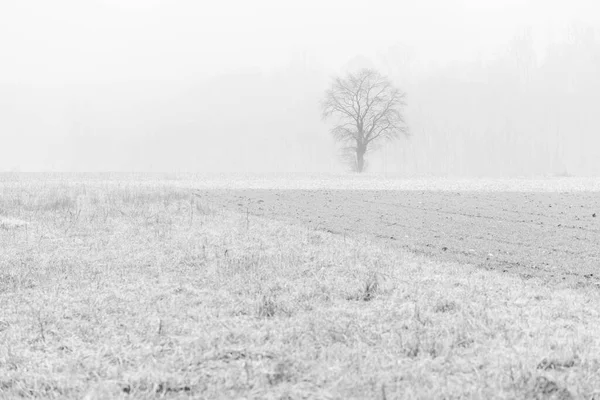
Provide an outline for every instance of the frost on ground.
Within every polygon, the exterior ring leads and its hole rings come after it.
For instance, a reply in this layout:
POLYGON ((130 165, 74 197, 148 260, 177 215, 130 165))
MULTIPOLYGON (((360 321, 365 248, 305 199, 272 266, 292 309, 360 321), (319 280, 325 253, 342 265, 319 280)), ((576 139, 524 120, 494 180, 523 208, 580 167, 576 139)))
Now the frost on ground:
POLYGON ((527 280, 451 263, 440 263, 402 252, 360 236, 346 237, 247 215, 217 211, 198 201, 185 190, 167 187, 135 189, 115 186, 86 190, 87 201, 78 200, 83 188, 44 186, 30 193, 4 191, 0 206, 4 214, 31 221, 28 230, 0 232, 0 398, 180 398, 508 398, 589 398, 600 395, 600 291, 592 288, 575 289, 545 285, 535 278, 527 280), (86 204, 86 213, 78 212, 78 204, 86 204))
POLYGON ((362 174, 334 173, 327 174, 307 173, 287 173, 271 174, 250 173, 246 174, 234 173, 221 174, 211 173, 87 173, 74 174, 58 173, 0 173, 0 185, 7 187, 21 187, 29 182, 41 182, 54 185, 82 187, 86 185, 93 186, 112 186, 116 185, 146 187, 159 187, 167 184, 173 187, 205 189, 242 189, 313 190, 327 189, 334 190, 405 190, 505 192, 596 192, 600 191, 600 177, 534 177, 512 178, 455 178, 421 177, 417 178, 366 173, 362 174))
POLYGON ((13 218, 8 218, 0 216, 0 229, 9 230, 21 228, 25 227, 29 224, 25 221, 13 218))

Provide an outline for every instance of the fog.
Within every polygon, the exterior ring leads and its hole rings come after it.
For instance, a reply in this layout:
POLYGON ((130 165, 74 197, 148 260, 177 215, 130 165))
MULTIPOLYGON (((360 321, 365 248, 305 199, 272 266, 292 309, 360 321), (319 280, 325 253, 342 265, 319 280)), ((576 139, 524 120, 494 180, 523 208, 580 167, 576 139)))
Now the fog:
POLYGON ((322 121, 319 104, 333 77, 365 67, 378 69, 408 94, 404 112, 411 135, 368 155, 370 172, 411 176, 581 176, 600 175, 600 8, 594 0, 563 1, 521 0, 333 1, 283 1, 270 0, 209 2, 186 0, 5 0, 0 3, 0 171, 338 172, 346 170, 326 121, 322 121))

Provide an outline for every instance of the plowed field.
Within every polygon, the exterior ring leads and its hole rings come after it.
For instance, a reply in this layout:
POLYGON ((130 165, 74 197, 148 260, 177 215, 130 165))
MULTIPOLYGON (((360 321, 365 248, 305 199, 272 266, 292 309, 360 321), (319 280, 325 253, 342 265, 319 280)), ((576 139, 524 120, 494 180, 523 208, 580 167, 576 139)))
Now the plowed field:
POLYGON ((527 279, 536 276, 555 282, 564 282, 570 285, 600 285, 600 192, 543 193, 521 192, 476 192, 356 190, 236 190, 203 190, 196 193, 199 198, 214 206, 302 225, 341 234, 366 236, 386 241, 404 249, 441 260, 472 264, 504 273, 515 273, 527 279))

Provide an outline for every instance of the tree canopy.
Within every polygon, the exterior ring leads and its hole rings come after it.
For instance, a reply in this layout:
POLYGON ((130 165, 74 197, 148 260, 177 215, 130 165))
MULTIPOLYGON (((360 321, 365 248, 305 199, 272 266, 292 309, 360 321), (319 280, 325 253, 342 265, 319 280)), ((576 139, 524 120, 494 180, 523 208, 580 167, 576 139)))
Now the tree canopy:
POLYGON ((335 118, 331 132, 335 139, 343 145, 343 150, 355 171, 363 172, 365 168, 365 154, 369 151, 377 148, 387 141, 398 138, 401 134, 408 135, 408 130, 402 112, 405 102, 406 94, 392 84, 391 80, 372 69, 362 69, 358 72, 349 74, 344 78, 337 77, 333 80, 331 88, 327 90, 321 105, 323 119, 335 118))

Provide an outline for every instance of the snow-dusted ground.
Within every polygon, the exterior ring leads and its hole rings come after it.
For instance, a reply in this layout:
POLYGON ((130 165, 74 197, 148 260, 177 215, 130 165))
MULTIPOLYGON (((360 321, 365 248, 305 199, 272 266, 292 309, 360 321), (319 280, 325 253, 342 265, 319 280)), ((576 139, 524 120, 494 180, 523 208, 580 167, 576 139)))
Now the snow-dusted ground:
POLYGON ((445 191, 503 191, 526 192, 555 192, 600 191, 600 177, 589 178, 579 177, 504 178, 479 178, 475 179, 422 177, 416 178, 393 177, 371 174, 248 174, 243 174, 143 173, 106 173, 98 174, 24 173, 16 174, 0 174, 0 186, 20 186, 32 182, 62 183, 66 186, 88 184, 93 186, 117 184, 152 185, 163 185, 204 189, 303 189, 307 190, 330 189, 375 190, 411 190, 422 191, 426 190, 445 191))

